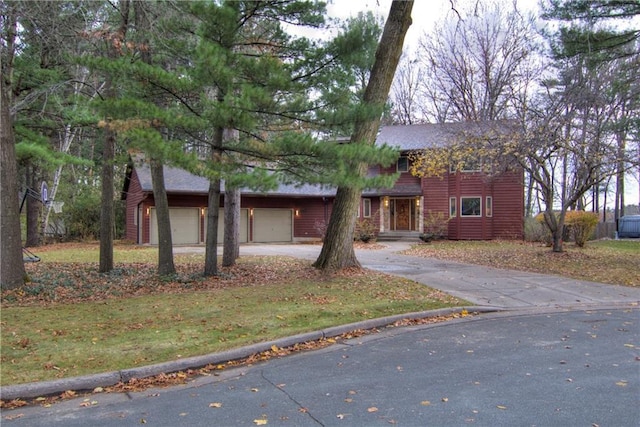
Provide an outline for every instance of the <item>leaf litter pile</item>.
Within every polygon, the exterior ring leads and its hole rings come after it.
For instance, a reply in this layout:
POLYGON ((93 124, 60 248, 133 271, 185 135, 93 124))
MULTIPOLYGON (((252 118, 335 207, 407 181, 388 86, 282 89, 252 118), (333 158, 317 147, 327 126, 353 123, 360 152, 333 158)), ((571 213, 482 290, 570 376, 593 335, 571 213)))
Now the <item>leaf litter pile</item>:
MULTIPOLYGON (((241 263, 229 268, 221 267, 218 276, 206 278, 202 275, 203 263, 189 262, 176 264, 177 275, 165 277, 158 276, 156 264, 149 263, 118 263, 112 272, 106 274, 98 272, 98 263, 76 263, 54 262, 33 263, 25 265, 30 280, 22 289, 2 291, 2 303, 5 307, 19 305, 31 305, 51 303, 71 303, 97 301, 115 298, 131 297, 158 294, 180 293, 267 285, 273 281, 288 282, 298 280, 324 280, 323 274, 303 261, 280 257, 255 257, 251 263, 241 263)), ((362 270, 352 270, 340 274, 357 276, 366 275, 362 270)))

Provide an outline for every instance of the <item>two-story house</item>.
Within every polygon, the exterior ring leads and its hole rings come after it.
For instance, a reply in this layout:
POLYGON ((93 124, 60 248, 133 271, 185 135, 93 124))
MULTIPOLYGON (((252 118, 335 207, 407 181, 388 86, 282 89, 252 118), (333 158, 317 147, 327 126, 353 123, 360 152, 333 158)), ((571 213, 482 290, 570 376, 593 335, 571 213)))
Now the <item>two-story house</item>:
MULTIPOLYGON (((445 238, 453 239, 519 239, 523 238, 524 208, 523 171, 517 168, 491 177, 479 171, 449 170, 440 176, 420 178, 411 174, 409 153, 447 143, 453 125, 441 124, 382 127, 376 142, 397 147, 402 152, 396 164, 388 169, 373 165, 369 173, 401 173, 393 188, 363 191, 358 218, 371 220, 380 234, 413 235, 417 236, 425 230, 425 222, 435 214, 447 219, 445 238)), ((268 192, 241 191, 241 242, 291 242, 320 239, 331 212, 336 190, 307 185, 302 187, 282 185, 276 190, 268 192)), ((208 183, 206 179, 172 167, 165 167, 165 183, 169 204, 173 240, 174 244, 201 244, 205 242, 208 183)), ((131 165, 127 173, 123 195, 126 200, 126 238, 139 244, 157 244, 157 228, 150 171, 146 164, 131 165)), ((223 227, 223 209, 221 209, 219 228, 221 234, 223 227)), ((224 190, 220 204, 224 204, 224 190)))

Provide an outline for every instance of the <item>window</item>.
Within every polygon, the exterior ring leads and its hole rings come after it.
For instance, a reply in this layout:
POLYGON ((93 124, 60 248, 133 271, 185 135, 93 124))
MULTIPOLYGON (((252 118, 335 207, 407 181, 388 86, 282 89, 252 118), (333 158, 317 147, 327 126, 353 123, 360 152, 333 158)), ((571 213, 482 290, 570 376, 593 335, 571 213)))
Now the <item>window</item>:
POLYGON ((492 196, 487 196, 486 198, 485 211, 485 215, 488 217, 492 217, 492 196))
POLYGON ((450 172, 454 173, 458 171, 465 173, 472 172, 478 172, 482 171, 482 162, 479 158, 469 157, 455 164, 450 164, 450 172))
POLYGON ((363 199, 362 202, 362 216, 366 218, 370 218, 371 216, 371 200, 369 199, 363 199))
POLYGON ((461 197, 461 216, 481 216, 481 197, 461 197))
POLYGON ((397 165, 397 171, 400 172, 408 172, 409 170, 409 164, 408 157, 404 156, 402 156, 398 158, 397 165))
POLYGON ((450 217, 456 217, 457 214, 456 199, 455 197, 451 197, 450 200, 450 217))

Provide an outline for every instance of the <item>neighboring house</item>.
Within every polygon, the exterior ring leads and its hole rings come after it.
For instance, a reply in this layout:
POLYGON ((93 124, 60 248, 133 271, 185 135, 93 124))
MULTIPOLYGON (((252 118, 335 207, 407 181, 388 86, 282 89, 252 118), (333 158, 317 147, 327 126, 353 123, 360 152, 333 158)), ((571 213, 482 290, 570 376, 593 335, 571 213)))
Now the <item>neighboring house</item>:
MULTIPOLYGON (((396 164, 389 168, 371 167, 369 174, 402 173, 392 189, 364 190, 361 200, 359 219, 368 219, 374 223, 380 235, 417 236, 425 230, 425 218, 438 213, 448 220, 445 238, 482 240, 497 239, 523 239, 524 205, 523 171, 519 169, 493 176, 474 171, 448 172, 438 177, 421 178, 410 175, 407 153, 447 143, 453 125, 419 125, 382 127, 376 142, 397 147, 402 153, 396 164)), ((281 185, 277 190, 266 192, 243 190, 241 194, 241 242, 288 242, 320 239, 330 216, 336 190, 309 185, 299 186, 281 185)), ((165 185, 169 202, 173 244, 201 244, 205 242, 208 181, 179 169, 165 166, 165 185)), ((157 244, 158 239, 152 187, 149 166, 143 164, 131 166, 127 172, 123 196, 126 200, 126 238, 140 244, 157 244)), ((220 209, 219 241, 222 241, 223 209, 220 209)))

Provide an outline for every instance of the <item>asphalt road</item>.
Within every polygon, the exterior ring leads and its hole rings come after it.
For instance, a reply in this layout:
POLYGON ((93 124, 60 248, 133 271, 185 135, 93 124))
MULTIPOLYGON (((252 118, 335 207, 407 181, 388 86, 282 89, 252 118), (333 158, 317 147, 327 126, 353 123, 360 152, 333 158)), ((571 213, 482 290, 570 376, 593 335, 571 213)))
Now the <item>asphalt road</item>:
POLYGON ((49 408, 31 407, 2 412, 2 426, 131 426, 143 424, 153 426, 386 426, 390 425, 411 426, 640 426, 640 310, 616 307, 608 309, 487 314, 436 325, 398 328, 335 345, 322 350, 304 353, 226 371, 222 375, 201 378, 187 385, 127 394, 98 394, 53 405, 49 408))

